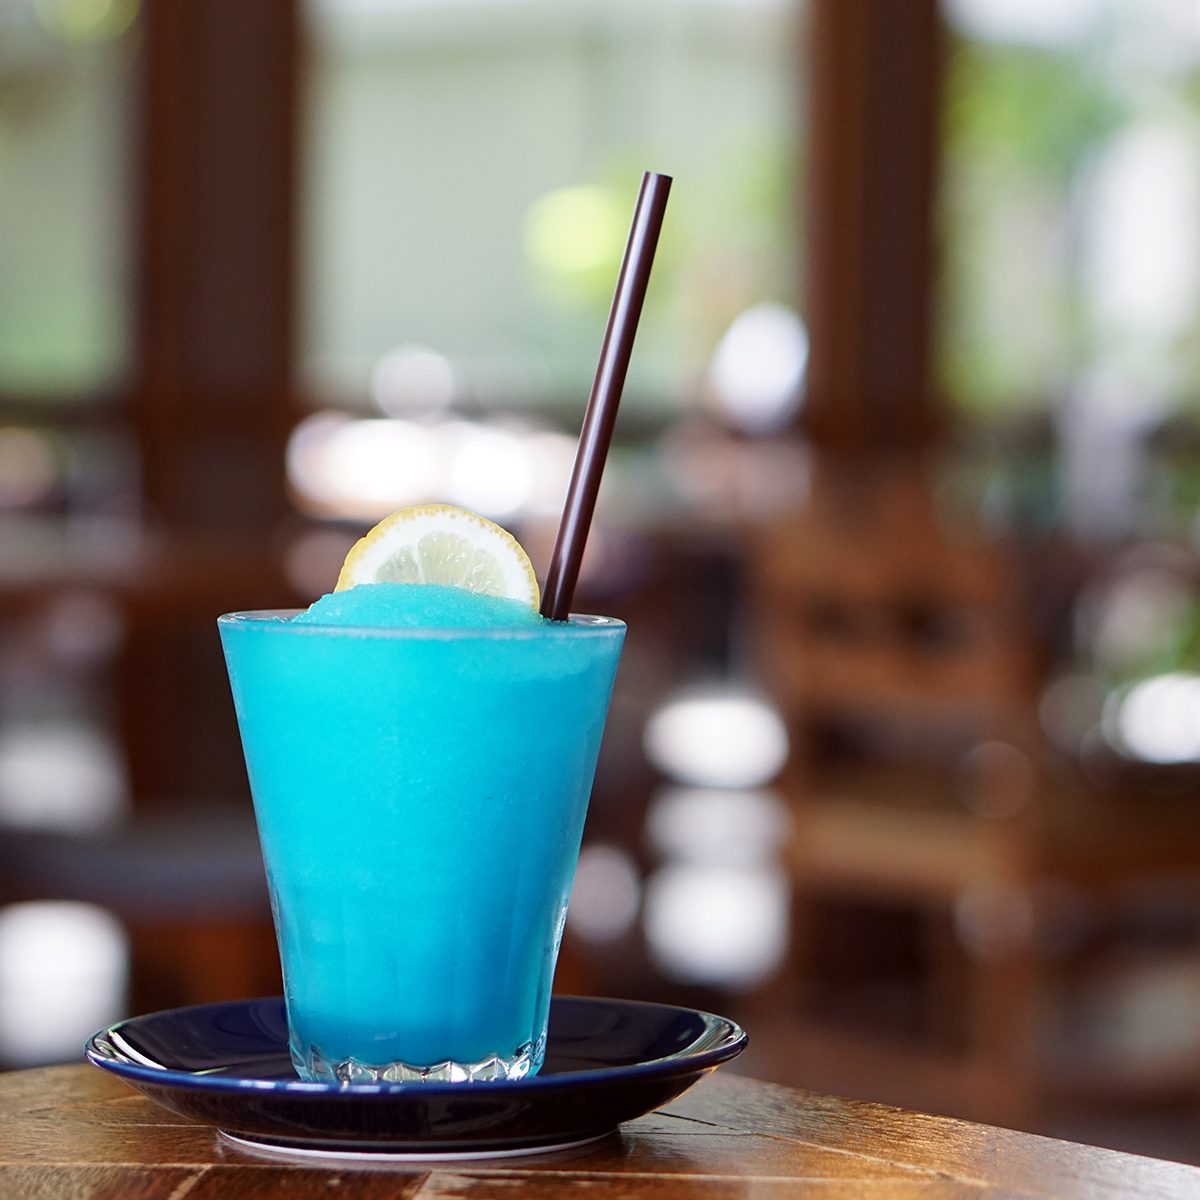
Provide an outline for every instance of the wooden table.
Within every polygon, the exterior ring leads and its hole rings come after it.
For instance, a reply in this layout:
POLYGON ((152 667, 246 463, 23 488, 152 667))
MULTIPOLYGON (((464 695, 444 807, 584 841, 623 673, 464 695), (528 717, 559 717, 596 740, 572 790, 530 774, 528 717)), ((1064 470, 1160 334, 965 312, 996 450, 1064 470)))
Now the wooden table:
POLYGON ((93 1067, 72 1065, 0 1075, 0 1197, 16 1200, 263 1200, 270 1197, 378 1200, 520 1200, 556 1196, 721 1200, 726 1197, 812 1197, 816 1200, 941 1200, 952 1197, 1159 1200, 1200 1197, 1199 1168, 786 1088, 718 1072, 661 1111, 623 1126, 618 1134, 578 1150, 479 1164, 375 1168, 298 1166, 251 1156, 219 1141, 213 1129, 173 1115, 93 1067))

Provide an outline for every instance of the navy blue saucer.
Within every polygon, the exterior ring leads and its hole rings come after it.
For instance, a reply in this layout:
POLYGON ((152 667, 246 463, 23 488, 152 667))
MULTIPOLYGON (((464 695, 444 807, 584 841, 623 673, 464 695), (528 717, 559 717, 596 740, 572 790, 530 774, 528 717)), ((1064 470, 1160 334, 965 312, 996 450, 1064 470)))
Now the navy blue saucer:
POLYGON ((289 1059, 285 1010, 281 997, 182 1008, 129 1019, 95 1033, 84 1050, 92 1064, 114 1073, 167 1109, 217 1126, 231 1140, 276 1153, 343 1157, 474 1158, 560 1149, 594 1139, 678 1096, 705 1074, 742 1052, 747 1037, 736 1024, 719 1016, 667 1005, 578 997, 556 997, 552 1000, 546 1060, 539 1075, 522 1080, 466 1084, 358 1084, 346 1086, 300 1081, 289 1059))

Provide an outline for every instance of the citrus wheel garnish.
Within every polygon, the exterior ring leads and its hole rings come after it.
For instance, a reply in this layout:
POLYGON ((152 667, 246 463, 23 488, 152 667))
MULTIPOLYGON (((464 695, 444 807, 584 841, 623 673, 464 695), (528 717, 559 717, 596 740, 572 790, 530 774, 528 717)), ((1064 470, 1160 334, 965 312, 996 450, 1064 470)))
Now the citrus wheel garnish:
POLYGON ((346 556, 335 590, 342 591, 363 583, 438 584, 520 601, 537 610, 539 603, 539 590, 533 566, 525 552, 513 536, 493 522, 461 508, 439 503, 401 509, 382 520, 354 545, 346 556))

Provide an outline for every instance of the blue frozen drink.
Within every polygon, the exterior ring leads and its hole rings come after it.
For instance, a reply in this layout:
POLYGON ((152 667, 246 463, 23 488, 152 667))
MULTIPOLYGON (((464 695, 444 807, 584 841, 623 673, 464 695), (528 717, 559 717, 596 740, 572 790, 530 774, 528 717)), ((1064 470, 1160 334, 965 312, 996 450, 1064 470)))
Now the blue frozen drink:
POLYGON ((293 1060, 303 1078, 340 1081, 475 1081, 523 1077, 542 1062, 552 979, 600 742, 624 633, 621 622, 595 616, 548 622, 529 603, 435 584, 377 582, 333 593, 304 613, 235 613, 219 620, 267 872, 282 962, 293 1060))

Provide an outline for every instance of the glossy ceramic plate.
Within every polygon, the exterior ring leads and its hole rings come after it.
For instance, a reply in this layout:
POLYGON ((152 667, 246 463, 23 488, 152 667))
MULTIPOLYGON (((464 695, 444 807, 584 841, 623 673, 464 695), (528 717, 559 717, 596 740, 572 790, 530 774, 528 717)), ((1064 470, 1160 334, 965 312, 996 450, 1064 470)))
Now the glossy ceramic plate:
POLYGON ((547 1055, 540 1074, 523 1080, 465 1084, 325 1084, 300 1081, 289 1059, 284 1005, 281 998, 247 1000, 178 1009, 129 1019, 96 1033, 85 1051, 90 1062, 116 1074, 167 1109, 216 1126, 230 1140, 272 1153, 344 1157, 479 1158, 562 1149, 604 1136, 620 1124, 660 1107, 745 1048, 746 1034, 733 1022, 712 1014, 665 1005, 578 997, 555 997, 551 1006, 547 1055))

